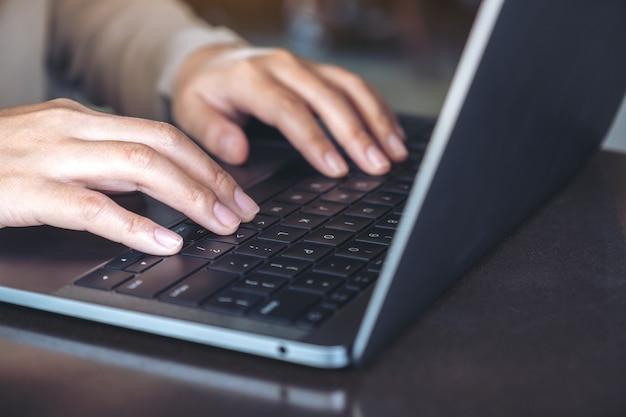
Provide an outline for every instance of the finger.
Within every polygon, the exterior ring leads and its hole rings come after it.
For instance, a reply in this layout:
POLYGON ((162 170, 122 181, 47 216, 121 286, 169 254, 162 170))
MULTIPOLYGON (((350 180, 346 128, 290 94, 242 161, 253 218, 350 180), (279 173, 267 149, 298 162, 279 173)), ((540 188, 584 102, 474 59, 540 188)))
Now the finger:
POLYGON ((305 63, 295 58, 281 57, 289 63, 276 67, 277 77, 291 89, 303 97, 316 113, 320 115, 333 135, 355 162, 365 171, 371 174, 383 174, 390 169, 390 162, 386 154, 382 152, 377 139, 370 134, 370 130, 351 101, 345 94, 309 68, 305 63))
POLYGON ((357 109, 363 120, 386 152, 394 161, 399 162, 407 158, 408 152, 404 143, 406 135, 393 111, 379 93, 360 77, 342 68, 334 66, 312 64, 311 68, 323 77, 338 91, 343 91, 357 109))
MULTIPOLYGON (((241 220, 250 221, 258 211, 258 206, 236 183, 232 177, 227 173, 198 146, 185 135, 170 124, 125 117, 96 115, 91 118, 78 137, 91 139, 90 143, 110 143, 103 151, 115 152, 107 156, 109 161, 115 161, 114 164, 104 163, 100 155, 94 155, 98 148, 87 146, 76 152, 86 152, 93 161, 93 175, 106 173, 111 178, 120 178, 116 173, 124 172, 130 167, 134 168, 132 172, 127 172, 125 178, 134 180, 138 175, 143 174, 142 186, 146 187, 146 191, 155 193, 160 190, 154 197, 167 204, 175 204, 179 206, 198 196, 198 204, 189 206, 189 211, 198 206, 206 196, 214 194, 229 210, 217 209, 226 216, 228 210, 234 212, 241 220), (149 169, 158 169, 158 177, 145 177, 146 164, 150 165, 149 169), (174 196, 184 191, 192 191, 186 196, 177 196, 183 200, 176 201, 174 196), (116 170, 107 169, 107 165, 111 167, 116 166, 116 170), (132 144, 146 145, 133 148, 132 144), (195 182, 189 183, 192 178, 195 182)), ((81 156, 74 158, 69 162, 74 168, 74 173, 81 173, 88 169, 81 156)), ((211 209, 203 212, 197 209, 188 215, 206 226, 207 220, 203 220, 200 214, 212 213, 211 209)), ((230 220, 225 216, 223 221, 230 220)), ((104 181, 103 175, 98 176, 104 181)))
POLYGON ((232 96, 233 106, 256 117, 265 123, 276 127, 311 164, 315 168, 325 175, 332 177, 339 177, 348 173, 348 166, 317 122, 310 107, 297 95, 277 80, 267 74, 263 77, 255 77, 247 83, 241 83, 232 87, 234 92, 232 96))
POLYGON ((191 177, 180 167, 149 146, 139 143, 104 141, 93 143, 75 141, 64 146, 70 156, 64 158, 56 169, 45 172, 45 175, 58 181, 93 189, 121 191, 141 191, 181 212, 216 233, 229 234, 234 232, 242 220, 250 221, 257 212, 256 205, 252 200, 244 201, 247 197, 228 174, 217 166, 211 173, 212 177, 205 185, 191 177), (234 209, 247 204, 254 206, 242 214, 234 209), (219 194, 227 198, 220 199, 213 190, 220 190, 219 194))
POLYGON ((37 197, 40 202, 45 200, 46 204, 36 205, 30 208, 39 223, 74 230, 84 230, 130 247, 139 251, 156 255, 171 255, 179 252, 183 244, 183 240, 180 236, 148 219, 122 208, 106 196, 98 192, 66 184, 49 182, 46 187, 42 187, 37 197))
POLYGON ((249 146, 246 136, 240 127, 217 111, 207 103, 203 101, 199 95, 188 95, 183 102, 178 102, 174 109, 174 116, 177 123, 209 152, 229 164, 239 165, 246 161, 249 151, 249 146))

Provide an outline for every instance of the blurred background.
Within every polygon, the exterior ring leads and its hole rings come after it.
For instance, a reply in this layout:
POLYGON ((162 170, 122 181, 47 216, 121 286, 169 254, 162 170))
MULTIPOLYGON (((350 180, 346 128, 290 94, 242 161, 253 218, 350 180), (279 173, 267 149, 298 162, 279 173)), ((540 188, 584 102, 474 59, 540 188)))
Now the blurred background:
MULTIPOLYGON (((381 92, 396 111, 436 116, 441 108, 454 71, 481 0, 187 0, 199 15, 213 24, 230 27, 251 43, 260 46, 276 46, 285 47, 301 55, 318 61, 337 64, 361 75, 381 92)), ((626 152, 626 98, 618 117, 605 142, 605 148, 626 152)))
POLYGON ((213 24, 226 26, 234 30, 251 43, 258 46, 276 46, 285 47, 300 55, 322 62, 338 64, 364 77, 380 91, 397 111, 433 115, 437 114, 442 104, 456 65, 479 4, 479 0, 187 0, 199 15, 213 24))

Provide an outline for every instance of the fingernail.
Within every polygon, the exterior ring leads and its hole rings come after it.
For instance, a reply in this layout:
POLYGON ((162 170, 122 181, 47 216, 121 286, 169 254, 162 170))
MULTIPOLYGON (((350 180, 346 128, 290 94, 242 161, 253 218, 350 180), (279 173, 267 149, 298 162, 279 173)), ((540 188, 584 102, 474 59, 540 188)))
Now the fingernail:
POLYGON ((325 162, 327 166, 331 172, 333 176, 341 176, 346 174, 348 170, 348 167, 346 163, 337 152, 331 151, 325 154, 325 162))
POLYGON ((389 161, 382 152, 382 151, 375 146, 370 146, 367 150, 367 155, 368 159, 376 171, 380 171, 384 169, 387 169, 391 166, 389 161))
POLYGON ((408 151, 403 141, 399 137, 395 135, 391 135, 388 140, 388 144, 391 149, 391 151, 395 157, 399 159, 405 159, 408 155, 408 151))
POLYGON ((156 242, 161 246, 171 251, 176 250, 181 246, 183 240, 181 236, 168 229, 158 228, 154 232, 154 237, 156 242))
POLYGON ((218 200, 214 205, 213 211, 216 218, 221 223, 225 226, 230 228, 236 226, 240 223, 240 218, 229 209, 221 203, 218 200))
POLYGON ((259 211, 259 207, 253 199, 246 194, 241 188, 237 187, 234 194, 235 201, 243 213, 252 215, 257 213, 259 211))

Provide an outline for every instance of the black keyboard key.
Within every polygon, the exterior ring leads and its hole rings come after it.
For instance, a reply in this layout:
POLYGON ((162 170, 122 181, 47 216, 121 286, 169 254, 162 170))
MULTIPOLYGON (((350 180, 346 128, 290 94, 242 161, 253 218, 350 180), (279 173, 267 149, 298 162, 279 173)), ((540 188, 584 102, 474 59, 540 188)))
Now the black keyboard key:
POLYGON ((352 216, 362 217, 373 220, 377 219, 385 215, 390 209, 389 207, 385 206, 377 205, 369 203, 359 203, 354 206, 350 207, 344 214, 352 216))
POLYGON ((253 273, 243 278, 232 286, 232 290, 250 292, 264 296, 268 296, 275 292, 289 281, 287 278, 265 275, 257 273, 253 273))
POLYGON ((330 179, 324 178, 313 178, 302 181, 295 187, 298 189, 315 193, 323 193, 331 189, 336 186, 338 181, 330 179))
POLYGON ((321 196, 321 200, 325 201, 332 202, 349 205, 357 201, 363 197, 363 193, 339 189, 334 189, 326 193, 321 196))
POLYGON ((383 178, 369 177, 357 177, 350 179, 341 184, 339 188, 347 190, 351 190, 359 192, 369 192, 377 188, 382 184, 384 180, 383 178))
POLYGON ((313 214, 317 215, 330 217, 334 216, 340 212, 346 207, 345 205, 328 202, 320 201, 319 200, 303 207, 301 210, 304 213, 313 214))
POLYGON ((306 236, 305 241, 316 243, 329 245, 334 246, 339 246, 345 242, 353 236, 353 233, 345 231, 326 228, 322 228, 313 231, 310 235, 306 236))
POLYGON ((75 282, 78 285, 96 289, 109 291, 124 282, 134 277, 134 274, 125 271, 104 269, 98 269, 86 275, 75 282))
POLYGON ((200 239, 209 232, 201 226, 190 221, 186 221, 178 225, 171 229, 182 237, 184 242, 187 243, 193 242, 200 239))
POLYGON ((314 229, 318 227, 329 219, 327 217, 311 214, 297 212, 284 219, 281 223, 282 226, 286 226, 300 228, 309 230, 314 229))
POLYGON ((320 259, 332 251, 333 248, 331 246, 315 244, 316 243, 300 242, 289 248, 285 250, 282 254, 283 256, 305 260, 314 262, 320 259))
POLYGON ((324 295, 328 294, 344 282, 343 278, 336 276, 332 276, 313 272, 309 272, 294 281, 290 286, 291 289, 315 293, 320 295, 324 295))
POLYGON ((291 279, 308 269, 311 265, 311 263, 307 261, 280 256, 272 259, 257 270, 260 273, 289 278, 291 279))
POLYGON ((376 227, 380 227, 385 228, 396 230, 400 220, 401 215, 396 213, 394 213, 387 216, 378 222, 376 223, 376 227))
POLYGON ((276 201, 299 205, 303 205, 312 201, 319 196, 315 193, 298 190, 290 190, 284 192, 280 194, 273 199, 276 201))
POLYGON ((168 290, 159 297, 159 299, 166 302, 179 304, 194 307, 198 306, 202 302, 236 280, 238 276, 216 271, 201 269, 173 287, 168 290))
POLYGON ((261 205, 260 208, 259 214, 264 215, 278 217, 285 217, 294 212, 300 207, 294 204, 285 203, 277 201, 270 201, 261 205))
POLYGON ((407 198, 402 194, 393 193, 381 191, 379 191, 367 196, 363 201, 366 203, 368 203, 393 207, 403 202, 407 198))
POLYGON ((383 268, 386 256, 386 253, 383 253, 383 254, 373 261, 368 264, 368 271, 373 271, 371 272, 379 273, 382 269, 383 268))
POLYGON ((106 268, 113 269, 123 269, 133 264, 145 256, 145 254, 132 250, 130 250, 121 255, 109 262, 106 266, 106 268))
POLYGON ((254 219, 250 222, 242 224, 242 228, 251 229, 255 230, 260 231, 264 230, 268 228, 279 221, 279 218, 263 215, 257 214, 254 219))
POLYGON ((339 288, 334 291, 324 299, 322 305, 325 307, 336 310, 340 309, 344 306, 351 300, 355 297, 358 291, 348 286, 344 286, 339 288))
POLYGON ((397 193, 406 195, 409 194, 410 190, 412 186, 412 182, 408 181, 398 180, 393 180, 382 187, 383 192, 397 193))
POLYGON ((391 243, 394 234, 394 230, 376 227, 372 227, 357 237, 358 241, 368 242, 377 244, 388 245, 391 243))
POLYGON ((261 258, 232 254, 228 254, 209 266, 210 269, 235 274, 243 274, 251 270, 262 262, 261 258))
POLYGON ((182 252, 183 255, 199 257, 203 259, 214 260, 227 253, 236 246, 230 244, 219 242, 206 240, 202 240, 202 241, 192 244, 185 248, 182 252))
POLYGON ((368 264, 364 261, 336 256, 330 256, 314 267, 314 271, 326 274, 330 274, 345 277, 352 275, 368 264))
POLYGON ((237 315, 243 315, 264 299, 262 296, 255 294, 236 291, 229 289, 213 297, 203 305, 203 308, 213 311, 237 315))
POLYGON ((363 242, 354 240, 346 244, 337 250, 335 254, 339 256, 367 261, 370 262, 386 250, 385 246, 367 242, 363 242))
POLYGON ((250 314, 250 317, 265 320, 282 324, 289 324, 320 301, 321 297, 314 293, 292 290, 287 288, 280 291, 274 296, 264 302, 250 314))
POLYGON ((350 289, 354 289, 356 291, 363 291, 373 283, 378 277, 378 273, 371 271, 362 271, 357 274, 347 279, 346 284, 346 288, 350 289))
POLYGON ((329 221, 325 226, 325 227, 333 229, 343 230, 356 233, 361 231, 367 228, 372 222, 370 219, 363 218, 343 215, 341 215, 329 221))
POLYGON ((396 176, 396 177, 399 181, 411 183, 415 181, 415 178, 418 171, 418 168, 417 170, 419 164, 414 164, 410 163, 409 165, 400 170, 396 176))
POLYGON ((207 261, 198 258, 182 256, 174 256, 165 258, 155 267, 150 269, 141 275, 137 275, 132 279, 128 281, 117 289, 119 293, 146 298, 153 298, 162 291, 206 265, 207 261))
POLYGON ((258 239, 254 239, 247 242, 239 247, 232 252, 239 255, 244 255, 257 257, 264 258, 268 258, 276 254, 286 247, 286 244, 278 242, 258 239))
POLYGON ((246 241, 251 238, 258 233, 252 229, 240 227, 236 232, 230 235, 220 235, 210 232, 203 241, 213 241, 225 243, 234 245, 238 245, 246 241))
POLYGON ((125 268, 126 271, 136 273, 142 273, 153 267, 155 265, 162 261, 162 257, 155 256, 149 255, 151 256, 145 256, 131 265, 125 268))
POLYGON ((293 183, 293 179, 283 175, 276 175, 278 176, 273 176, 258 183, 251 187, 246 188, 246 193, 255 201, 260 204, 268 200, 275 195, 283 191, 293 183))
POLYGON ((423 157, 429 141, 428 139, 432 134, 432 127, 426 129, 422 128, 420 133, 414 130, 411 132, 409 140, 405 142, 406 146, 409 151, 409 160, 420 159, 423 157))
POLYGON ((281 225, 274 226, 270 229, 262 233, 258 238, 263 239, 285 243, 292 243, 296 241, 309 232, 304 229, 293 228, 291 227, 285 226, 281 225))

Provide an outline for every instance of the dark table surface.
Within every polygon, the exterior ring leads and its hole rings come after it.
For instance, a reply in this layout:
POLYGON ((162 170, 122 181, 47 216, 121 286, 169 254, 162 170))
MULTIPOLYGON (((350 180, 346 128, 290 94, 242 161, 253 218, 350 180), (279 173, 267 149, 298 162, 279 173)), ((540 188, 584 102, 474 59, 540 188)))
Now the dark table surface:
POLYGON ((330 416, 529 416, 609 416, 626 415, 626 246, 624 236, 626 221, 626 156, 602 151, 589 167, 472 269, 423 316, 367 366, 336 371, 318 370, 6 305, 0 303, 0 416, 187 416, 193 415, 330 416))

